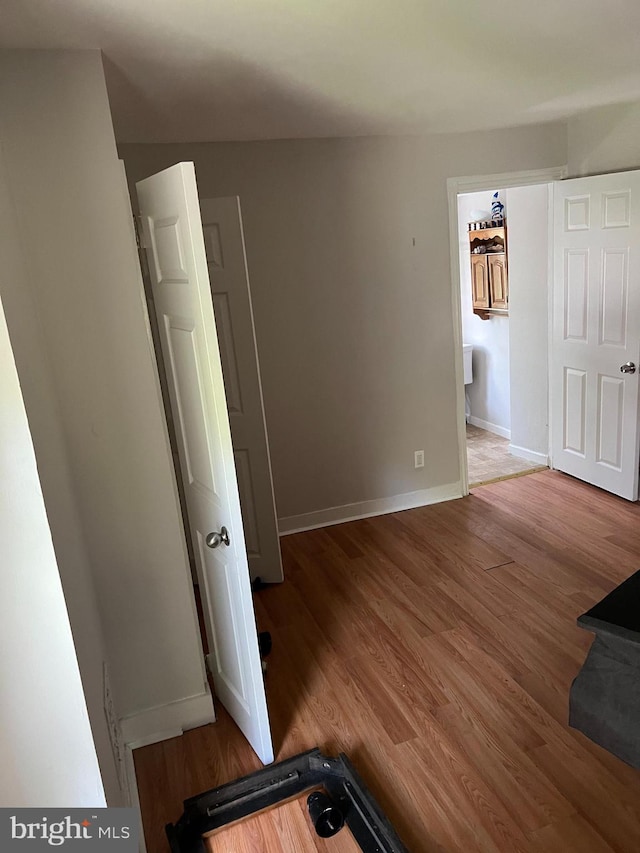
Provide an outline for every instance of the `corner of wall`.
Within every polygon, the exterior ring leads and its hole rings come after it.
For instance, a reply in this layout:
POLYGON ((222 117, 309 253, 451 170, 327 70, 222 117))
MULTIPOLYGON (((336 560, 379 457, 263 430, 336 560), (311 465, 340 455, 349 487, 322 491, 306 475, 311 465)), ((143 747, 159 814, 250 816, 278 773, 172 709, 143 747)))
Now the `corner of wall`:
POLYGON ((633 170, 640 168, 640 148, 637 143, 640 136, 640 100, 621 104, 612 104, 592 109, 579 114, 568 121, 567 141, 569 177, 581 177, 609 172, 633 170))

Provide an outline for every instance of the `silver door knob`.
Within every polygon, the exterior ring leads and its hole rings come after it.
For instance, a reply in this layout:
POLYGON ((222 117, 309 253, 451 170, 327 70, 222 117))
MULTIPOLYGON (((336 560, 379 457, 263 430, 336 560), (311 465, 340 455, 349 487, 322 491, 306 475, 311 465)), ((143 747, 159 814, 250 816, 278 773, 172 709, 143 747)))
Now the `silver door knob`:
POLYGON ((636 372, 636 365, 632 362, 628 362, 620 366, 620 372, 626 374, 632 374, 636 372))
POLYGON ((219 532, 212 532, 208 534, 205 541, 207 546, 214 549, 224 543, 226 546, 230 546, 230 537, 227 528, 223 526, 219 532))

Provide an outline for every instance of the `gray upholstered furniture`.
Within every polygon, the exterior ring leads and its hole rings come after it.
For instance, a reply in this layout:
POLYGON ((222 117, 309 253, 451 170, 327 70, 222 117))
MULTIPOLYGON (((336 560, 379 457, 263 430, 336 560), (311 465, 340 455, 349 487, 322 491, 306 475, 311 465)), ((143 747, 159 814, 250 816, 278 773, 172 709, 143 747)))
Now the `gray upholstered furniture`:
POLYGON ((640 570, 577 620, 579 625, 595 634, 595 638, 581 671, 573 682, 570 693, 569 724, 582 732, 595 742, 634 767, 640 768, 640 570))

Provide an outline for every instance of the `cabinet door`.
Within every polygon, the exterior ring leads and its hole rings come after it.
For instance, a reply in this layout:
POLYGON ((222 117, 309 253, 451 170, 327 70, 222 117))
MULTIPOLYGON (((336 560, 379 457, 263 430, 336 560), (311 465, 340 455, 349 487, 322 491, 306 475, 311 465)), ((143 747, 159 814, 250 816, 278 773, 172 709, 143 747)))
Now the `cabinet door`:
POLYGON ((472 285, 473 308, 488 308, 490 304, 489 299, 489 287, 488 278, 487 259, 486 255, 471 255, 472 285))
POLYGON ((489 278, 491 307, 498 309, 508 309, 508 281, 506 261, 506 255, 495 255, 493 256, 488 256, 489 278))

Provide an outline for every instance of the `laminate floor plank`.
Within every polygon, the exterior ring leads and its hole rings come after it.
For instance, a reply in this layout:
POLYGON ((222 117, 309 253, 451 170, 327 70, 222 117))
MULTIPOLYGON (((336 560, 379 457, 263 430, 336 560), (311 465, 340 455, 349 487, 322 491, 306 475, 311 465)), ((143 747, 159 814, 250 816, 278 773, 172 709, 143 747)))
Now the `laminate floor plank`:
POLYGON ((588 851, 588 853, 614 853, 614 849, 607 844, 582 815, 575 814, 555 824, 530 833, 530 838, 535 845, 535 849, 547 853, 566 853, 566 851, 588 851))
MULTIPOLYGON (((564 549, 567 536, 572 538, 572 549, 575 553, 581 572, 586 567, 593 568, 596 573, 604 574, 617 584, 632 571, 635 564, 634 556, 605 538, 611 531, 611 522, 600 519, 592 513, 579 511, 573 501, 569 513, 561 501, 555 501, 539 496, 533 475, 522 485, 522 491, 528 499, 525 505, 516 502, 507 504, 507 512, 519 521, 535 525, 540 539, 550 547, 564 549)), ((500 496, 493 493, 488 489, 480 495, 480 499, 502 507, 505 502, 500 496)), ((513 489, 514 480, 505 484, 505 490, 513 489)), ((639 522, 640 516, 633 516, 639 522)))
POLYGON ((532 751, 532 758, 539 768, 559 787, 569 792, 568 798, 596 831, 615 850, 624 853, 640 850, 640 815, 636 804, 631 804, 621 785, 614 784, 615 780, 600 764, 589 760, 590 756, 577 754, 575 749, 567 748, 568 742, 548 744, 532 751), (611 820, 612 801, 615 796, 618 803, 615 820, 611 820))
POLYGON ((278 850, 290 850, 299 853, 359 853, 361 849, 351 834, 346 830, 330 838, 322 839, 314 832, 306 807, 306 796, 305 795, 256 815, 208 836, 206 840, 207 853, 271 853, 278 850))
MULTIPOLYGON (((272 633, 273 643, 265 680, 277 761, 316 746, 330 754, 347 753, 412 853, 635 853, 640 850, 640 773, 567 727, 568 691, 590 646, 591 635, 577 627, 576 618, 640 566, 640 508, 553 471, 478 487, 465 499, 282 537, 281 543, 286 581, 255 593, 257 626, 272 633)), ((134 751, 148 853, 168 853, 163 827, 180 816, 183 799, 259 769, 260 763, 224 709, 217 703, 217 723, 134 751)), ((207 850, 259 853, 354 853, 353 840, 343 832, 325 842, 313 834, 303 798, 230 827, 207 840, 207 850)))
POLYGON ((539 532, 539 525, 516 520, 505 510, 493 507, 474 496, 473 505, 460 501, 454 502, 461 506, 457 510, 467 523, 476 530, 479 537, 491 542, 500 541, 511 558, 552 583, 560 583, 567 593, 580 592, 586 584, 599 591, 602 598, 616 585, 605 576, 583 564, 575 555, 579 545, 565 538, 562 547, 550 546, 539 532))
POLYGON ((491 792, 482 769, 470 764, 462 752, 458 750, 438 731, 426 732, 422 737, 401 747, 406 760, 412 760, 423 763, 438 781, 438 789, 447 791, 453 815, 459 820, 462 813, 473 827, 476 842, 490 849, 511 850, 517 853, 529 850, 528 840, 518 826, 501 800, 491 792))
POLYGON ((473 532, 458 528, 445 513, 428 513, 426 508, 420 508, 410 512, 404 512, 393 515, 388 518, 398 521, 401 526, 412 531, 415 544, 420 548, 426 536, 428 537, 435 552, 461 568, 476 568, 484 570, 510 561, 508 555, 502 550, 484 541, 473 532))

